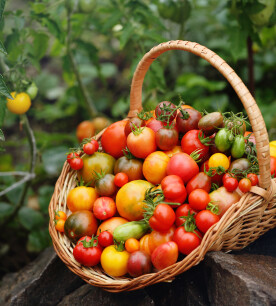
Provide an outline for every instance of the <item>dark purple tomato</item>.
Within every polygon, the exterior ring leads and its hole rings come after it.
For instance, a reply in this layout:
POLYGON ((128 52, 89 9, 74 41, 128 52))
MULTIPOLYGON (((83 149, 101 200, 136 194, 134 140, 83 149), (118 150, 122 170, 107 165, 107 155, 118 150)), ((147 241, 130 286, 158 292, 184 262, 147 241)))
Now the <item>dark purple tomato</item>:
POLYGON ((149 255, 143 251, 136 251, 132 253, 131 253, 128 260, 127 267, 128 273, 133 277, 137 277, 151 272, 152 268, 152 266, 151 259, 149 255))
POLYGON ((156 133, 156 143, 159 148, 159 149, 167 151, 172 149, 177 145, 178 141, 178 133, 176 129, 174 128, 160 128, 156 133))
POLYGON ((182 113, 180 111, 178 114, 176 118, 176 125, 179 132, 184 133, 188 132, 190 130, 198 129, 198 123, 199 121, 202 117, 201 113, 194 109, 193 109, 188 108, 183 110, 188 113, 188 118, 185 118, 186 116, 183 117, 182 113))

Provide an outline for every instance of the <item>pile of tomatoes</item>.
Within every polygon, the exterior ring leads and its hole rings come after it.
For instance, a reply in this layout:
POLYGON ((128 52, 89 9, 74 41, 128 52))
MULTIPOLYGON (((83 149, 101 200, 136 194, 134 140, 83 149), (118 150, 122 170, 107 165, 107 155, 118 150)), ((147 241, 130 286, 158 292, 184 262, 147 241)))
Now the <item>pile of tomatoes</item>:
MULTIPOLYGON (((68 218, 61 212, 57 212, 55 220, 57 230, 64 233, 75 245, 73 255, 80 264, 90 267, 100 264, 105 272, 115 278, 126 274, 135 277, 168 267, 192 252, 200 245, 203 237, 210 227, 217 223, 231 205, 238 202, 243 193, 249 191, 252 185, 258 185, 258 161, 256 156, 255 139, 253 133, 245 132, 245 118, 240 114, 214 112, 207 114, 203 114, 189 106, 181 104, 177 106, 167 101, 163 101, 151 112, 141 112, 136 117, 114 123, 105 130, 101 138, 101 145, 94 139, 84 139, 79 148, 68 154, 67 161, 73 170, 77 170, 77 186, 70 191, 67 197, 67 206, 71 213, 68 218)), ((271 156, 271 174, 275 176, 276 166, 276 158, 271 156)))

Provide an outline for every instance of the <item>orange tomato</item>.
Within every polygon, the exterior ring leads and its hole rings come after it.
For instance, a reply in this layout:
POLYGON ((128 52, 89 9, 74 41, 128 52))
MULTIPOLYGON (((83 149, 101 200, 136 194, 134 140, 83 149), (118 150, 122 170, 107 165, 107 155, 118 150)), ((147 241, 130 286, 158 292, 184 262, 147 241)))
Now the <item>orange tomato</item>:
POLYGON ((164 232, 153 231, 148 235, 150 235, 149 240, 149 248, 151 253, 153 252, 155 248, 164 243, 170 241, 172 241, 174 232, 176 228, 175 228, 174 224, 168 231, 164 232))
POLYGON ((65 220, 63 219, 57 219, 59 220, 55 220, 55 228, 60 232, 64 232, 64 228, 65 220))
POLYGON ((95 190, 95 189, 91 187, 80 186, 70 190, 70 191, 67 197, 67 207, 73 212, 83 210, 92 210, 95 201, 98 197, 98 195, 95 190))
POLYGON ((66 220, 67 218, 67 216, 65 212, 63 211, 56 211, 55 214, 55 220, 60 220, 58 219, 66 220))
POLYGON ((90 138, 95 135, 95 129, 94 124, 90 121, 87 120, 82 122, 77 126, 76 135, 77 137, 79 142, 80 142, 85 138, 90 138))
POLYGON ((166 168, 169 161, 169 157, 164 152, 160 151, 156 151, 147 156, 143 164, 143 173, 146 179, 150 182, 156 185, 156 184, 160 184, 162 180, 166 175, 166 168))
POLYGON ((149 245, 150 234, 147 234, 143 236, 140 240, 140 250, 143 251, 149 255, 151 255, 151 251, 149 245))
POLYGON ((140 244, 138 240, 134 238, 130 238, 126 240, 125 245, 125 249, 130 253, 132 253, 139 250, 140 248, 140 244))
POLYGON ((154 186, 149 182, 144 180, 136 180, 128 183, 121 187, 117 194, 116 199, 116 204, 118 212, 121 216, 131 221, 141 220, 143 218, 144 206, 145 205, 143 201, 145 197, 145 193, 147 189, 154 186))
POLYGON ((172 157, 173 155, 178 153, 183 152, 181 146, 175 146, 174 148, 168 151, 164 151, 164 153, 168 155, 168 157, 172 157))
POLYGON ((113 217, 109 219, 102 222, 100 226, 98 227, 97 234, 98 235, 101 233, 99 232, 107 231, 113 234, 114 231, 117 226, 127 223, 128 221, 127 219, 120 217, 113 217))

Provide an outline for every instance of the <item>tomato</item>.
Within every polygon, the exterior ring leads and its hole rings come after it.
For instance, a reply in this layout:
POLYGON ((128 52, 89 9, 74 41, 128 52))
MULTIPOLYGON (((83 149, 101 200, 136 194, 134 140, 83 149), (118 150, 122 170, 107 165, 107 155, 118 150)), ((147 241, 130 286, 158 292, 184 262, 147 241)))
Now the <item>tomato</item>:
POLYGON ((95 128, 96 132, 97 133, 102 130, 109 126, 111 124, 110 120, 104 117, 97 117, 93 119, 92 122, 95 128))
POLYGON ((176 243, 172 241, 169 241, 157 247, 153 252, 151 256, 151 260, 154 266, 157 270, 161 270, 176 263, 176 262, 178 258, 178 247, 176 243))
POLYGON ((111 155, 104 153, 99 152, 95 152, 93 155, 87 156, 89 155, 84 155, 82 156, 83 164, 83 168, 77 173, 79 181, 81 178, 86 184, 89 183, 93 188, 95 185, 95 178, 94 174, 95 172, 99 173, 102 172, 106 174, 110 173, 112 174, 114 169, 115 161, 115 160, 111 155))
POLYGON ((55 220, 60 220, 58 219, 66 220, 67 218, 67 216, 65 212, 63 211, 56 211, 55 214, 55 220))
POLYGON ((72 152, 68 154, 67 157, 67 161, 69 164, 70 165, 72 159, 77 158, 75 157, 79 157, 79 154, 75 152, 72 152))
POLYGON ((200 150, 199 153, 199 158, 201 158, 201 159, 208 154, 209 150, 209 147, 203 144, 199 138, 200 137, 204 137, 201 131, 199 130, 190 130, 184 135, 181 141, 181 147, 183 152, 189 154, 189 155, 196 150, 200 150))
POLYGON ((227 191, 232 192, 238 187, 239 183, 237 179, 233 177, 229 177, 224 179, 223 184, 227 191))
POLYGON ((110 232, 106 231, 101 232, 98 236, 98 240, 99 244, 103 247, 106 247, 113 244, 113 236, 110 232))
POLYGON ((165 153, 160 151, 156 151, 147 156, 143 164, 143 173, 146 179, 150 182, 154 184, 160 184, 162 180, 166 175, 166 171, 167 165, 170 159, 169 158, 165 153))
POLYGON ((209 193, 202 189, 194 189, 190 194, 188 198, 189 203, 191 208, 195 210, 201 210, 206 209, 207 206, 210 201, 210 198, 209 193))
POLYGON ((76 135, 79 142, 86 138, 90 138, 95 135, 95 129, 94 125, 91 121, 85 120, 87 121, 82 121, 77 127, 76 131, 76 135))
POLYGON ((222 167, 226 170, 228 170, 230 163, 228 158, 225 154, 219 153, 214 153, 210 158, 208 164, 210 168, 222 167))
POLYGON ((169 205, 161 203, 162 204, 158 204, 154 210, 153 215, 149 220, 149 224, 152 229, 156 231, 165 231, 169 230, 172 225, 174 224, 175 220, 175 214, 173 209, 169 205))
POLYGON ((180 206, 179 206, 176 211, 175 213, 176 215, 176 219, 175 223, 177 227, 178 227, 184 224, 185 220, 184 216, 188 216, 188 214, 193 215, 193 214, 196 215, 197 213, 196 211, 191 208, 189 204, 184 204, 180 206))
POLYGON ((164 153, 170 157, 171 157, 177 153, 183 152, 181 146, 175 146, 175 147, 168 151, 164 151, 164 153))
POLYGON ((117 277, 125 275, 127 272, 127 265, 130 254, 126 251, 119 251, 117 250, 115 245, 110 245, 103 250, 101 257, 101 264, 104 271, 111 276, 117 277))
POLYGON ((122 172, 120 172, 116 174, 114 178, 114 183, 117 187, 121 187, 125 185, 127 183, 128 183, 129 180, 127 174, 122 172))
POLYGON ((174 148, 177 145, 178 141, 178 133, 176 129, 175 128, 171 128, 163 127, 165 128, 160 128, 156 133, 156 143, 159 149, 160 148, 162 150, 170 150, 174 148))
POLYGON ((126 184, 119 190, 116 197, 116 201, 117 209, 120 215, 130 221, 134 221, 142 219, 143 215, 144 209, 143 210, 144 205, 143 201, 145 197, 145 193, 147 189, 153 187, 152 183, 142 180, 136 180, 138 181, 133 181, 126 184))
POLYGON ((201 241, 201 238, 199 238, 199 235, 193 232, 189 232, 185 230, 184 226, 179 226, 175 231, 173 237, 173 241, 176 242, 177 245, 180 253, 187 255, 189 254, 200 245, 201 241))
POLYGON ((126 145, 127 145, 125 133, 124 131, 127 121, 120 121, 110 125, 104 132, 101 138, 101 143, 104 151, 112 156, 117 159, 118 158, 124 155, 122 150, 125 149, 126 145))
POLYGON ((79 4, 78 2, 80 12, 85 13, 89 13, 93 12, 94 8, 95 10, 96 4, 97 2, 94 0, 79 0, 79 4))
POLYGON ((80 170, 82 169, 84 164, 82 159, 79 157, 73 157, 70 161, 69 166, 70 164, 70 167, 74 170, 80 170))
POLYGON ((276 177, 276 157, 272 156, 270 158, 270 163, 271 175, 274 177, 276 177))
MULTIPOLYGON (((245 158, 242 158, 235 160, 230 164, 229 171, 232 172, 233 172, 234 169, 240 170, 240 172, 242 172, 250 168, 251 164, 249 160, 245 158)), ((238 178, 241 176, 237 175, 235 176, 238 178)))
POLYGON ((83 145, 83 149, 84 153, 90 155, 94 154, 96 150, 95 151, 95 146, 91 143, 87 143, 83 145))
POLYGON ((129 119, 126 124, 125 129, 125 133, 126 137, 134 130, 136 129, 134 128, 137 128, 145 126, 145 122, 139 118, 138 117, 134 117, 130 119, 129 119))
POLYGON ((101 231, 102 232, 107 231, 111 233, 113 236, 113 233, 116 227, 118 227, 120 225, 127 223, 128 221, 127 219, 120 217, 113 217, 109 219, 108 219, 101 223, 97 230, 97 235, 99 235, 101 231))
POLYGON ((140 132, 136 133, 131 132, 128 136, 127 139, 127 146, 129 150, 135 157, 140 158, 146 158, 148 155, 156 150, 155 134, 154 131, 147 127, 142 127, 144 128, 141 128, 140 132))
POLYGON ((210 197, 211 201, 212 202, 217 205, 218 205, 219 211, 219 216, 222 217, 222 215, 226 212, 229 207, 240 200, 241 196, 237 191, 232 192, 228 192, 225 187, 221 187, 216 190, 210 193, 210 197))
POLYGON ((192 178, 188 183, 186 186, 186 190, 188 194, 189 195, 193 190, 198 189, 202 189, 209 193, 211 189, 211 183, 212 185, 211 177, 210 177, 206 174, 204 172, 200 172, 192 178))
POLYGON ((219 112, 213 112, 204 116, 199 120, 198 125, 198 129, 202 130, 204 134, 209 136, 214 134, 218 129, 218 128, 222 127, 223 123, 223 117, 221 113, 219 112))
POLYGON ((67 207, 73 212, 83 210, 92 210, 93 208, 94 203, 98 196, 94 188, 90 187, 80 186, 69 191, 67 198, 67 207))
POLYGON ((226 152, 229 148, 230 150, 233 140, 233 136, 231 132, 231 131, 226 128, 222 128, 224 129, 220 129, 216 134, 215 139, 215 143, 216 147, 219 151, 220 152, 226 152))
POLYGON ((114 182, 114 175, 112 174, 106 174, 102 176, 100 173, 99 176, 96 180, 95 185, 95 189, 97 193, 101 196, 111 196, 115 194, 117 190, 116 186, 114 182))
POLYGON ((215 214, 208 210, 202 210, 197 214, 195 218, 197 227, 202 233, 206 233, 210 227, 216 223, 220 220, 219 216, 215 214))
POLYGON ((180 176, 184 183, 187 184, 190 179, 195 176, 199 172, 199 168, 197 164, 188 154, 184 153, 178 153, 174 155, 173 155, 170 160, 167 167, 167 173, 168 175, 172 175, 172 174, 180 176))
POLYGON ((130 238, 126 240, 125 245, 126 250, 130 253, 131 253, 138 251, 140 248, 140 244, 138 240, 134 238, 130 238))
MULTIPOLYGON (((220 174, 216 173, 216 170, 212 170, 211 173, 212 171, 211 180, 212 185, 213 183, 219 186, 223 185, 222 184, 222 182, 223 176, 225 174, 220 174)), ((208 172, 209 170, 209 160, 205 161, 202 165, 201 164, 200 171, 204 172, 208 172)))
POLYGON ((182 180, 179 176, 175 175, 168 175, 162 180, 161 185, 165 198, 166 201, 171 202, 182 203, 185 201, 187 194, 184 184, 182 180))
POLYGON ((245 140, 243 136, 241 135, 236 135, 234 139, 234 141, 231 148, 231 154, 233 158, 237 159, 242 157, 245 153, 245 140))
POLYGON ((95 217, 91 211, 85 210, 81 210, 83 211, 77 211, 71 214, 66 220, 64 226, 64 230, 65 234, 68 238, 70 241, 75 242, 85 235, 90 236, 94 235, 96 233, 98 225, 97 221, 95 217))
MULTIPOLYGON (((250 143, 251 142, 254 143, 256 146, 256 140, 255 136, 253 132, 246 131, 244 134, 244 137, 248 137, 246 136, 250 135, 248 139, 250 143)), ((244 141, 247 142, 247 140, 244 141)))
POLYGON ((155 132, 157 132, 159 129, 164 127, 164 123, 163 122, 156 119, 153 119, 149 121, 146 125, 147 127, 151 129, 155 132))
POLYGON ((93 208, 93 212, 96 218, 100 220, 105 220, 110 218, 114 216, 116 212, 116 205, 113 199, 109 197, 99 197, 94 203, 93 208))
POLYGON ((146 274, 150 273, 152 269, 152 265, 150 256, 145 252, 137 250, 131 254, 130 255, 128 260, 127 267, 128 273, 133 277, 137 277, 146 274))
POLYGON ((59 220, 55 220, 55 226, 56 230, 60 232, 64 232, 64 225, 66 220, 62 219, 57 219, 59 220))
POLYGON ((142 172, 143 163, 142 161, 134 158, 129 158, 125 156, 121 157, 116 161, 114 168, 114 174, 116 174, 122 172, 126 174, 127 174, 129 182, 130 181, 137 180, 141 180, 143 177, 143 170, 142 172))
POLYGON ((160 245, 166 242, 171 241, 172 241, 173 235, 175 230, 175 226, 174 225, 167 231, 163 232, 153 231, 149 234, 148 243, 148 248, 150 252, 150 254, 160 245))
POLYGON ((176 106, 172 103, 168 101, 165 101, 161 102, 156 106, 155 111, 156 118, 158 118, 162 119, 163 122, 170 122, 174 120, 177 114, 176 106))
POLYGON ((239 185, 239 189, 244 193, 248 192, 250 189, 252 185, 250 179, 246 178, 244 178, 240 180, 239 185))
POLYGON ((95 265, 99 264, 101 257, 102 252, 102 248, 98 245, 97 240, 88 236, 85 236, 80 239, 76 245, 73 250, 73 255, 76 261, 77 261, 83 265, 89 267, 95 266, 95 265))
POLYGON ((149 244, 150 234, 147 234, 145 235, 141 238, 139 242, 140 244, 140 250, 143 251, 149 255, 151 255, 151 252, 149 244))
POLYGON ((36 82, 32 82, 28 87, 26 91, 26 92, 29 96, 31 100, 35 99, 37 95, 38 91, 38 88, 36 84, 34 83, 36 82))
POLYGON ((26 113, 29 109, 31 105, 31 100, 28 94, 23 92, 21 93, 12 92, 11 95, 14 99, 14 100, 11 99, 7 99, 7 103, 6 105, 10 112, 14 113, 15 114, 22 114, 26 113))
POLYGON ((183 116, 181 112, 179 112, 176 118, 176 124, 178 131, 182 133, 186 133, 191 130, 198 129, 198 123, 199 121, 202 117, 201 113, 194 109, 190 108, 187 108, 183 110, 188 113, 187 116, 189 118, 185 119, 183 116))

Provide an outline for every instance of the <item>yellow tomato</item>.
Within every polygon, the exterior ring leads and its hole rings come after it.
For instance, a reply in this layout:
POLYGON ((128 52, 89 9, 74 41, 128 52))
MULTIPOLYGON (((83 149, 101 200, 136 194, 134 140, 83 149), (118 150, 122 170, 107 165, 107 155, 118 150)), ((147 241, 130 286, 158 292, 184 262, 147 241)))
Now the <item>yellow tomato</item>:
POLYGON ((210 157, 209 162, 208 164, 210 168, 213 167, 217 167, 222 166, 226 171, 229 168, 230 164, 228 157, 224 154, 220 153, 215 153, 210 157))
POLYGON ((64 228, 65 220, 63 219, 57 219, 59 220, 55 220, 55 226, 56 230, 63 233, 64 232, 64 228))
POLYGON ((276 141, 271 141, 269 145, 270 147, 270 156, 272 156, 276 157, 276 141))
POLYGON ((15 100, 7 99, 7 107, 9 110, 11 112, 15 114, 22 114, 26 113, 29 109, 31 105, 31 100, 28 94, 23 92, 21 93, 12 92, 11 94, 14 99, 15 100))
POLYGON ((95 190, 95 189, 91 187, 80 186, 70 190, 70 191, 67 197, 67 207, 73 212, 83 210, 92 210, 95 201, 98 197, 98 195, 95 190))
POLYGON ((143 180, 136 180, 128 183, 123 186, 118 192, 116 198, 116 204, 118 212, 120 216, 127 219, 130 221, 142 220, 143 216, 143 212, 145 193, 147 189, 154 186, 150 182, 143 180))
POLYGON ((169 157, 163 152, 159 151, 156 151, 147 156, 143 164, 143 173, 146 179, 150 182, 154 184, 160 184, 162 180, 166 175, 166 171, 167 165, 169 161, 169 157))
POLYGON ((179 153, 183 152, 181 146, 175 146, 172 150, 166 151, 163 152, 170 157, 171 157, 176 154, 179 153))
POLYGON ((101 255, 101 265, 105 272, 111 276, 117 277, 125 275, 127 272, 127 264, 130 254, 126 251, 118 251, 114 245, 113 245, 106 247, 103 251, 101 255))

